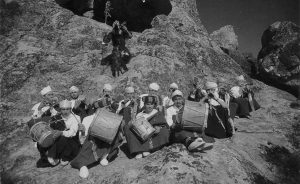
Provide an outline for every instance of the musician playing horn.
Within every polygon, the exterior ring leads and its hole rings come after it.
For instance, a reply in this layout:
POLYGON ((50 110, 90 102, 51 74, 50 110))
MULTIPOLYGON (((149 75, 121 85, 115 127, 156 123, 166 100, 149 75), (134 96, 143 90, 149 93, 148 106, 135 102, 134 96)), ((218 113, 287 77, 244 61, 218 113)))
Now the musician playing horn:
POLYGON ((71 110, 71 102, 67 100, 64 100, 59 103, 61 114, 56 119, 56 121, 59 120, 63 121, 65 126, 65 130, 61 131, 62 130, 55 130, 53 137, 55 140, 54 144, 48 149, 48 160, 50 164, 54 166, 58 164, 60 160, 61 165, 66 165, 78 154, 80 147, 80 145, 79 140, 77 135, 78 129, 79 124, 81 123, 80 118, 79 116, 72 113, 71 110))
POLYGON ((125 99, 120 101, 116 112, 117 113, 121 115, 125 114, 124 113, 124 109, 129 106, 131 105, 132 107, 134 100, 135 102, 135 95, 136 95, 135 91, 133 87, 130 86, 125 88, 125 99))
POLYGON ((113 91, 113 86, 112 88, 111 84, 107 83, 108 84, 104 84, 102 92, 99 99, 98 99, 94 102, 93 102, 91 110, 90 109, 91 114, 95 113, 98 108, 101 108, 106 107, 110 108, 110 110, 115 112, 117 107, 114 106, 116 106, 112 97, 113 91))
POLYGON ((175 143, 181 143, 185 145, 189 151, 202 151, 207 149, 211 149, 214 145, 210 143, 207 143, 195 133, 191 131, 185 130, 183 130, 182 123, 182 116, 184 108, 184 101, 183 94, 181 91, 177 90, 175 91, 174 91, 172 95, 172 99, 174 103, 174 105, 168 108, 166 112, 166 120, 170 128, 171 133, 170 134, 170 142, 175 143))
POLYGON ((144 102, 145 106, 144 110, 136 115, 136 111, 134 110, 135 106, 133 107, 129 107, 125 110, 124 115, 124 119, 125 123, 124 132, 126 138, 129 151, 131 155, 135 155, 135 158, 139 159, 148 155, 152 152, 159 149, 168 143, 169 133, 168 125, 164 117, 163 113, 154 108, 157 106, 157 98, 154 96, 144 96, 144 102), (132 125, 131 121, 138 120, 141 118, 144 118, 154 127, 155 131, 153 135, 149 139, 145 141, 141 141, 138 135, 134 134, 132 130, 132 125), (132 116, 137 116, 134 120, 132 116))

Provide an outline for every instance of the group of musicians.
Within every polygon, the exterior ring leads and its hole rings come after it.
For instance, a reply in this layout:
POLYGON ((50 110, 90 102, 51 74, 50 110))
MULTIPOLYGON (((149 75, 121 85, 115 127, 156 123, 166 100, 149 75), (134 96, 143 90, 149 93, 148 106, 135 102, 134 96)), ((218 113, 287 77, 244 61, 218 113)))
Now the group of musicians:
MULTIPOLYGON (((36 122, 41 121, 49 122, 50 126, 53 130, 53 135, 54 143, 50 146, 45 148, 37 143, 37 147, 41 157, 37 163, 37 167, 51 167, 56 166, 59 162, 63 165, 71 164, 71 166, 80 170, 79 175, 83 178, 87 178, 89 174, 88 167, 99 160, 101 165, 105 166, 118 155, 119 147, 123 142, 125 137, 128 149, 130 154, 137 159, 145 157, 166 145, 174 143, 180 143, 185 145, 189 152, 194 152, 208 150, 212 148, 213 144, 204 141, 202 135, 204 135, 192 130, 186 130, 182 125, 182 115, 184 111, 185 101, 183 93, 179 90, 177 83, 172 83, 169 88, 169 93, 165 97, 161 96, 160 87, 156 82, 149 85, 149 93, 140 95, 136 94, 135 89, 131 86, 126 87, 123 100, 117 100, 113 98, 113 87, 109 84, 104 84, 102 96, 94 102, 90 102, 84 97, 76 86, 72 86, 69 90, 70 94, 70 99, 61 101, 59 104, 58 99, 55 95, 50 86, 45 87, 41 92, 44 101, 35 105, 32 109, 33 110, 32 121, 36 122), (113 141, 109 143, 89 134, 89 129, 96 116, 98 110, 103 108, 114 113, 120 114, 123 118, 119 129, 113 141), (147 120, 153 128, 153 131, 150 138, 142 141, 132 129, 132 125, 136 120, 141 118, 147 120)), ((238 108, 245 108, 235 106, 244 106, 244 101, 240 99, 241 97, 234 98, 235 102, 226 103, 227 97, 221 95, 217 84, 213 82, 207 82, 202 91, 202 96, 200 103, 206 106, 205 119, 202 133, 203 132, 214 137, 221 138, 231 136, 234 131, 233 119, 238 108), (218 130, 216 124, 223 127, 223 130, 218 130), (218 136, 218 131, 225 135, 218 136)))

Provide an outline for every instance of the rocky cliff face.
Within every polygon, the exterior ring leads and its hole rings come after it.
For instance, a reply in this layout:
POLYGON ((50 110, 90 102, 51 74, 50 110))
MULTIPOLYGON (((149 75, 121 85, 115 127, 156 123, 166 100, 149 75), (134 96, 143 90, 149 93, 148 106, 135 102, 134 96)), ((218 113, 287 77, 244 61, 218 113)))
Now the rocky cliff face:
MULTIPOLYGON (((168 85, 172 82, 177 82, 184 93, 187 94, 190 81, 195 76, 199 77, 203 84, 206 80, 222 81, 222 85, 234 85, 236 76, 243 74, 247 77, 238 64, 222 51, 216 42, 212 40, 199 18, 196 8, 196 2, 192 0, 171 0, 172 10, 168 16, 164 15, 156 16, 152 21, 152 28, 145 30, 141 33, 133 33, 134 37, 128 41, 128 47, 134 56, 128 65, 129 71, 117 78, 113 78, 108 67, 100 65, 100 60, 111 52, 112 48, 101 44, 104 33, 110 31, 111 27, 87 18, 76 16, 71 12, 59 7, 54 1, 42 0, 18 0, 9 6, 1 4, 0 52, 1 96, 1 152, 1 183, 137 183, 227 183, 280 182, 287 177, 271 162, 267 159, 269 155, 268 148, 272 149, 272 145, 285 149, 289 155, 298 150, 292 146, 296 146, 299 139, 299 129, 293 129, 297 111, 289 108, 289 102, 295 99, 286 93, 267 86, 257 81, 253 81, 258 100, 263 107, 260 111, 253 113, 253 120, 240 120, 236 121, 239 131, 232 139, 216 140, 214 149, 206 153, 189 153, 180 145, 169 146, 140 161, 126 158, 126 150, 120 153, 118 158, 107 167, 96 166, 91 169, 91 175, 88 180, 81 180, 78 176, 77 170, 72 169, 68 166, 49 169, 35 169, 35 162, 38 158, 38 153, 27 133, 25 122, 30 114, 30 108, 40 100, 39 92, 45 85, 50 85, 54 88, 61 99, 67 95, 68 88, 73 85, 79 86, 88 97, 96 97, 101 93, 103 84, 109 82, 114 86, 116 95, 122 94, 125 85, 131 81, 140 92, 145 92, 150 82, 157 81, 161 86, 163 91, 167 91, 168 85)), ((297 164, 292 170, 297 172, 299 168, 297 164)), ((294 174, 288 176, 294 181, 294 174)))
POLYGON ((288 91, 299 97, 300 95, 300 85, 299 81, 300 77, 300 37, 299 39, 300 31, 300 27, 295 24, 291 22, 275 22, 274 24, 270 25, 268 29, 264 31, 261 41, 262 43, 262 48, 259 53, 258 57, 258 61, 259 77, 265 82, 272 85, 288 91))

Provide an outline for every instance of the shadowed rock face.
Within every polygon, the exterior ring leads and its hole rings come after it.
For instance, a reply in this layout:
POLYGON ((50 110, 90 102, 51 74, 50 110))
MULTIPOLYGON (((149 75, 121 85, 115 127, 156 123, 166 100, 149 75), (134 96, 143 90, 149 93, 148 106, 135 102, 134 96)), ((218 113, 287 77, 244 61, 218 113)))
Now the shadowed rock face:
POLYGON ((216 140, 213 150, 202 153, 189 153, 184 146, 176 144, 162 149, 141 160, 129 159, 126 155, 126 145, 122 146, 119 156, 107 167, 96 165, 90 169, 90 177, 86 180, 79 179, 78 170, 73 169, 69 166, 58 166, 53 168, 39 169, 34 166, 40 156, 28 134, 28 129, 26 125, 32 106, 41 100, 40 91, 43 87, 49 85, 54 89, 61 100, 67 97, 69 88, 74 85, 79 87, 88 98, 98 98, 105 83, 111 83, 114 88, 115 95, 122 95, 125 87, 128 83, 132 83, 139 93, 147 92, 149 83, 156 81, 161 87, 164 96, 170 83, 176 82, 186 97, 189 91, 188 86, 193 77, 197 76, 202 84, 208 80, 219 81, 230 87, 236 84, 235 78, 240 75, 247 77, 240 66, 228 56, 213 42, 199 18, 195 0, 172 0, 172 10, 168 16, 162 15, 154 17, 151 24, 152 28, 139 33, 134 32, 132 39, 128 40, 127 45, 133 55, 132 59, 128 65, 129 71, 117 78, 112 77, 110 69, 100 65, 101 59, 111 53, 112 49, 111 45, 106 46, 101 44, 104 33, 111 30, 110 26, 84 17, 76 16, 72 12, 62 8, 53 1, 45 0, 16 0, 16 5, 9 7, 1 7, 0 48, 0 75, 1 79, 0 126, 0 175, 2 183, 142 183, 210 183, 221 184, 243 183, 264 182, 287 183, 278 181, 279 172, 263 158, 261 145, 268 146, 270 142, 293 151, 292 144, 287 140, 292 140, 296 144, 299 140, 299 128, 287 138, 293 123, 300 120, 293 117, 299 112, 289 108, 289 103, 296 98, 287 93, 268 86, 258 81, 253 81, 256 98, 263 108, 252 114, 252 120, 240 119, 235 122, 238 129, 236 136, 231 139, 216 140))
POLYGON ((263 81, 269 84, 288 91, 293 94, 299 97, 300 95, 300 51, 300 27, 295 24, 291 22, 275 22, 266 30, 264 32, 261 39, 262 44, 262 48, 258 55, 258 62, 259 78, 263 81))
MULTIPOLYGON (((118 20, 122 22, 126 20, 129 30, 140 32, 151 27, 151 22, 153 18, 157 15, 163 14, 167 15, 171 12, 172 8, 171 4, 169 0, 145 0, 145 3, 142 2, 142 0, 110 0, 111 4, 111 8, 112 8, 110 12, 111 16, 108 20, 107 24, 112 25, 114 20, 118 20)), ((107 0, 94 0, 94 18, 99 21, 104 22, 105 18, 104 14, 105 6, 107 0)))

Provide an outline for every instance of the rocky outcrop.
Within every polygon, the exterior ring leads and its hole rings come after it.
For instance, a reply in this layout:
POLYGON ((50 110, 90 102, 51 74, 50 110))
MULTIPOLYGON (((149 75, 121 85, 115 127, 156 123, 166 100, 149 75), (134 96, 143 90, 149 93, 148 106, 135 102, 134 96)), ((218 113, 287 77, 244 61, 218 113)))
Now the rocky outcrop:
POLYGON ((148 183, 252 183, 258 181, 283 183, 280 178, 290 178, 277 171, 275 166, 266 161, 267 155, 264 148, 273 144, 284 147, 290 152, 294 152, 293 144, 287 140, 297 141, 298 132, 291 134, 291 138, 287 137, 294 122, 295 110, 289 108, 289 102, 295 98, 286 93, 267 86, 260 82, 254 81, 254 89, 257 95, 257 99, 263 107, 260 111, 254 112, 252 120, 240 120, 236 122, 239 131, 233 139, 215 140, 214 149, 206 153, 188 153, 185 148, 180 145, 169 146, 142 160, 128 159, 125 144, 121 147, 122 151, 116 159, 107 167, 95 166, 91 169, 91 174, 88 180, 81 180, 78 175, 78 171, 69 166, 41 169, 34 167, 39 156, 30 137, 25 124, 30 114, 30 108, 36 103, 40 101, 39 91, 48 84, 57 91, 60 99, 66 98, 69 86, 75 85, 79 87, 88 98, 97 98, 101 92, 104 83, 111 83, 115 88, 115 95, 122 95, 125 86, 130 82, 142 93, 146 92, 149 83, 155 81, 161 85, 163 91, 167 91, 170 82, 177 82, 181 90, 187 95, 189 82, 196 75, 203 84, 206 80, 222 81, 223 85, 235 85, 235 78, 240 75, 246 75, 238 64, 222 51, 210 37, 198 16, 195 0, 172 0, 172 10, 168 16, 162 15, 156 16, 151 23, 153 28, 145 30, 141 33, 133 33, 133 37, 127 44, 133 56, 128 66, 129 71, 117 78, 112 77, 110 68, 100 65, 101 59, 111 53, 112 47, 101 44, 103 35, 111 29, 111 27, 93 20, 77 16, 71 12, 58 6, 54 1, 42 0, 17 0, 13 6, 2 6, 0 20, 3 25, 0 29, 0 50, 1 98, 0 111, 1 115, 0 154, 1 178, 2 183, 148 183))
MULTIPOLYGON (((161 14, 167 15, 171 12, 172 8, 170 0, 129 0, 131 1, 123 0, 108 0, 111 4, 111 8, 110 13, 111 17, 109 17, 107 23, 112 25, 113 21, 118 20, 122 22, 126 20, 129 30, 136 31, 140 32, 151 27, 151 22, 154 17, 161 14)), ((94 18, 99 21, 104 22, 105 18, 104 10, 105 10, 107 0, 94 0, 94 18)))
POLYGON ((235 34, 233 26, 229 25, 227 25, 211 33, 211 37, 220 47, 225 49, 227 50, 236 51, 238 48, 238 36, 235 34))
POLYGON ((291 22, 275 22, 266 30, 264 32, 261 40, 262 44, 262 48, 258 55, 258 64, 259 76, 261 80, 267 83, 272 85, 283 89, 288 91, 297 96, 300 96, 300 85, 299 81, 300 75, 300 36, 299 38, 300 31, 300 27, 295 24, 291 22))

